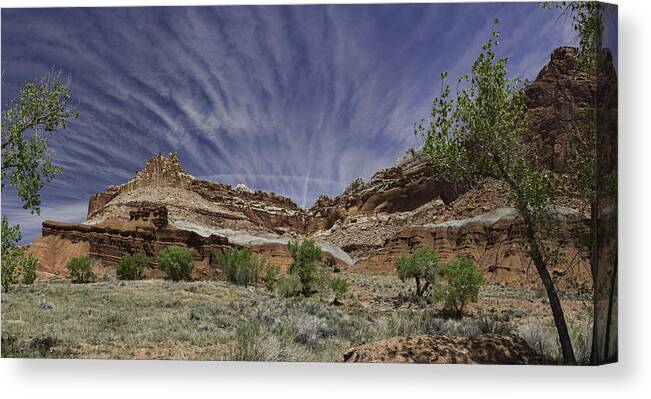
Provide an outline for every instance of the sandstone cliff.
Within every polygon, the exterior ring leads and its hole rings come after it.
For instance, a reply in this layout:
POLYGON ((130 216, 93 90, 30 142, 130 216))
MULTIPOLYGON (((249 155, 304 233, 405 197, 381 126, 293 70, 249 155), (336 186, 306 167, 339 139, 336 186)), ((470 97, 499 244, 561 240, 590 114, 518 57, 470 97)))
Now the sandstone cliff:
MULTIPOLYGON (((321 197, 310 209, 302 209, 289 199, 272 193, 254 191, 244 186, 232 187, 195 178, 182 168, 176 155, 156 155, 129 181, 92 196, 89 202, 87 223, 73 225, 46 221, 43 225, 43 236, 31 245, 45 271, 60 272, 68 254, 86 252, 111 268, 124 253, 142 250, 154 257, 165 244, 180 243, 190 247, 194 257, 204 266, 198 278, 219 275, 219 266, 211 264, 211 252, 217 249, 245 246, 269 257, 272 262, 285 266, 291 262, 285 246, 289 239, 314 238, 327 254, 328 262, 360 272, 392 273, 394 258, 420 244, 434 247, 444 260, 460 255, 472 257, 491 281, 514 284, 537 284, 538 279, 526 254, 522 240, 522 224, 502 184, 492 180, 454 184, 434 180, 428 163, 418 150, 408 150, 393 166, 379 171, 367 182, 357 178, 336 198, 321 197), (61 252, 59 259, 50 253, 53 248, 61 249, 67 241, 71 250, 61 252)), ((572 121, 576 114, 594 101, 595 83, 577 67, 575 60, 576 49, 561 47, 552 54, 550 62, 526 90, 530 128, 528 139, 534 144, 534 161, 540 166, 564 174, 568 159, 577 155, 572 143, 574 133, 572 121)), ((552 270, 559 283, 569 286, 588 286, 590 282, 586 251, 576 241, 588 222, 586 203, 569 194, 559 198, 551 212, 563 232, 561 252, 572 258, 571 267, 552 270)))

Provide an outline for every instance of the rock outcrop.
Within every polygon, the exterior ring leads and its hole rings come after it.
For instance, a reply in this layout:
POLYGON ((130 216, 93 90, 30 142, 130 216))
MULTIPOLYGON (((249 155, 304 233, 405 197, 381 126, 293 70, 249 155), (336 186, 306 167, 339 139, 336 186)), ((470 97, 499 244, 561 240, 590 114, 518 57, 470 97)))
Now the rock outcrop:
POLYGON ((576 123, 578 113, 595 106, 596 80, 593 74, 588 73, 582 68, 577 59, 577 49, 572 47, 560 47, 553 52, 550 61, 540 72, 535 81, 526 88, 526 98, 529 116, 529 140, 534 144, 535 150, 534 157, 538 166, 557 172, 566 171, 569 158, 578 156, 576 140, 578 134, 576 123))
MULTIPOLYGON (((157 255, 166 246, 177 244, 187 246, 199 266, 195 274, 195 278, 211 278, 221 273, 212 256, 214 252, 235 248, 246 247, 285 269, 292 262, 286 246, 290 239, 298 239, 305 228, 306 211, 287 198, 263 192, 255 192, 246 186, 232 187, 196 179, 182 168, 175 153, 167 157, 157 154, 128 183, 110 187, 104 192, 90 197, 88 220, 81 224, 44 221, 42 233, 30 246, 30 252, 39 259, 43 272, 66 275, 65 265, 71 256, 89 255, 106 268, 114 268, 122 255, 142 251, 152 259, 153 270, 157 270, 157 255), (50 252, 56 246, 59 256, 50 252)), ((343 267, 353 265, 350 256, 335 245, 317 240, 324 253, 324 263, 343 267)))
MULTIPOLYGON (((488 213, 461 220, 451 220, 441 223, 406 227, 388 240, 384 246, 356 263, 352 270, 368 272, 394 274, 394 263, 401 254, 410 253, 416 246, 426 246, 435 248, 442 262, 446 262, 456 256, 466 256, 476 261, 480 269, 490 282, 536 286, 539 280, 537 271, 526 254, 526 244, 523 239, 524 235, 524 225, 516 210, 512 208, 498 208, 488 213)), ((564 288, 590 288, 590 274, 584 249, 575 243, 575 237, 586 232, 586 227, 583 216, 573 209, 557 207, 550 210, 550 217, 554 223, 559 225, 561 251, 570 262, 552 267, 550 271, 558 285, 564 288)))
MULTIPOLYGON (((77 246, 70 253, 85 251, 110 266, 123 254, 140 249, 154 256, 162 246, 172 243, 183 243, 191 248, 197 260, 210 265, 210 252, 217 249, 244 246, 269 257, 272 262, 285 266, 291 262, 286 249, 287 241, 307 237, 317 240, 329 262, 347 267, 354 271, 374 273, 394 273, 394 262, 398 255, 409 252, 416 245, 433 246, 445 261, 453 256, 471 256, 491 281, 514 284, 536 284, 538 277, 524 249, 522 221, 514 211, 506 186, 494 180, 453 184, 434 180, 428 162, 418 150, 408 150, 393 166, 379 171, 367 182, 357 177, 337 198, 320 197, 311 209, 302 209, 288 198, 251 189, 243 185, 232 187, 195 178, 182 168, 176 155, 156 155, 129 181, 92 196, 89 202, 87 223, 75 225, 44 222, 43 235, 32 247, 38 248, 46 268, 62 262, 45 253, 46 242, 61 248, 63 240, 77 246)), ((526 90, 529 113, 529 138, 534 146, 533 158, 539 167, 563 173, 572 157, 580 156, 573 144, 576 133, 574 122, 580 112, 592 104, 596 94, 609 92, 607 88, 597 89, 593 79, 578 68, 575 49, 563 47, 554 51, 548 64, 526 90)), ((572 193, 556 199, 553 214, 561 232, 561 253, 571 259, 570 265, 554 268, 552 272, 561 285, 582 287, 591 283, 586 250, 577 242, 590 218, 586 202, 572 193)), ((603 144, 608 146, 606 168, 611 171, 616 163, 616 141, 603 144)), ((609 128, 616 128, 616 112, 606 121, 609 128)))
POLYGON ((405 337, 394 337, 357 346, 350 349, 343 355, 342 362, 383 363, 414 363, 437 364, 515 364, 520 365, 541 364, 542 358, 520 337, 504 335, 485 334, 473 337, 441 336, 424 335, 405 337))
MULTIPOLYGON (((162 206, 143 206, 129 210, 129 219, 108 219, 98 224, 83 224, 65 223, 47 220, 43 222, 42 236, 36 239, 30 246, 29 251, 41 261, 44 271, 66 275, 65 265, 71 256, 87 255, 100 262, 104 268, 115 268, 123 255, 141 251, 151 258, 153 270, 157 268, 157 256, 162 249, 171 245, 184 245, 189 249, 195 261, 202 262, 205 267, 211 263, 211 253, 234 248, 225 237, 213 235, 205 238, 195 232, 178 229, 168 224, 167 209, 162 206), (60 256, 56 256, 52 251, 59 251, 60 256), (73 250, 81 245, 82 251, 73 250), (52 248, 56 244, 59 248, 52 248)), ((208 269, 204 268, 199 274, 208 277, 208 269)), ((219 275, 220 270, 212 270, 211 276, 219 275)))
POLYGON ((447 203, 455 199, 469 188, 464 184, 453 184, 434 180, 431 173, 430 166, 418 150, 411 149, 406 152, 396 164, 392 167, 378 171, 367 183, 358 178, 339 196, 332 199, 322 196, 309 211, 309 216, 307 224, 307 232, 330 229, 337 221, 347 218, 362 215, 390 214, 402 212, 412 211, 432 201, 440 199, 447 203))
POLYGON ((159 153, 146 163, 143 169, 136 174, 129 182, 118 186, 111 186, 104 192, 93 195, 90 199, 87 218, 93 224, 112 217, 124 217, 125 209, 139 206, 149 203, 165 205, 168 209, 172 220, 186 220, 215 226, 254 231, 269 232, 303 231, 305 223, 302 209, 288 198, 269 193, 248 189, 236 188, 195 178, 182 168, 175 153, 166 157, 159 153))

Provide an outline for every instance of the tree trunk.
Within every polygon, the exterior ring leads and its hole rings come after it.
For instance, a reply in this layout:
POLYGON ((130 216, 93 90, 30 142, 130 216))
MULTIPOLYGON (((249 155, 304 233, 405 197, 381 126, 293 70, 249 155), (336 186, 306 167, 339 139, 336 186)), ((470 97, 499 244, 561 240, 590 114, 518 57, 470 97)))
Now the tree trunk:
POLYGON ((455 305, 456 311, 456 315, 458 319, 462 318, 463 312, 464 303, 462 303, 458 306, 455 305))
POLYGON ((596 316, 599 309, 597 298, 597 289, 598 285, 597 276, 598 271, 597 268, 598 263, 597 258, 598 245, 597 224, 598 217, 596 199, 592 198, 590 205, 590 212, 591 216, 590 225, 590 264, 592 276, 593 287, 593 325, 591 349, 590 364, 595 365, 599 364, 598 337, 598 333, 599 329, 596 316))
POLYGON ((420 296, 424 295, 424 294, 428 289, 430 284, 429 281, 426 281, 422 287, 421 291, 420 296))
POLYGON ((608 299, 608 309, 606 325, 606 332, 604 346, 604 359, 608 361, 613 360, 613 354, 610 353, 611 339, 610 335, 612 328, 613 308, 615 300, 616 294, 617 272, 617 260, 615 260, 614 265, 614 272, 611 278, 611 282, 608 299))
POLYGON ((528 215, 523 215, 526 227, 526 236, 530 246, 530 254, 547 293, 554 321, 558 333, 565 364, 576 365, 576 361, 560 300, 558 296, 552 279, 547 269, 545 261, 541 253, 538 241, 536 239, 532 223, 528 215))

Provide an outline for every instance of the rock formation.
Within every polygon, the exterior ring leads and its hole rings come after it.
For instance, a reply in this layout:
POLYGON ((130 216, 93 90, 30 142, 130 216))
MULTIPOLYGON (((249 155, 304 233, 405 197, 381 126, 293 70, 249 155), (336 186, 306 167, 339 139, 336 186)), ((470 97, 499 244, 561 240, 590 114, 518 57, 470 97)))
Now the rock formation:
POLYGON ((251 231, 283 233, 289 229, 299 231, 304 230, 304 220, 301 209, 289 199, 272 193, 256 192, 249 189, 234 189, 229 186, 196 179, 181 167, 176 154, 170 154, 167 158, 159 153, 146 163, 143 169, 136 174, 129 182, 118 186, 111 186, 104 192, 93 195, 90 199, 87 217, 90 223, 96 223, 111 217, 125 217, 123 210, 149 203, 166 205, 172 220, 185 220, 215 227, 239 229, 251 231))
MULTIPOLYGON (((336 198, 320 197, 311 209, 302 209, 289 199, 275 194, 252 190, 244 185, 232 187, 195 178, 182 168, 176 155, 156 155, 129 181, 92 196, 89 202, 87 223, 69 224, 46 221, 43 225, 43 236, 32 245, 45 270, 57 270, 65 261, 47 253, 48 244, 61 249, 65 242, 70 243, 70 251, 60 251, 62 257, 86 251, 110 268, 124 253, 141 250, 153 256, 165 245, 181 243, 190 247, 195 258, 209 267, 211 251, 244 246, 269 257, 272 262, 285 266, 291 262, 285 246, 290 239, 314 238, 327 254, 328 261, 359 272, 378 273, 394 273, 393 263, 399 254, 408 252, 416 245, 433 246, 445 261, 455 255, 471 256, 491 281, 516 284, 535 284, 538 278, 526 254, 522 240, 522 222, 512 208, 507 189, 499 182, 491 180, 454 184, 434 180, 428 163, 418 150, 409 150, 391 167, 378 171, 370 180, 356 179, 336 198)), ((590 104, 595 94, 594 82, 576 66, 576 49, 563 47, 554 51, 548 64, 526 91, 530 120, 529 138, 534 145, 534 161, 542 168, 563 172, 569 158, 580 155, 572 148, 572 121, 578 112, 590 104)), ((571 195, 566 195, 557 201, 551 213, 561 228, 561 252, 572 258, 571 266, 555 268, 552 272, 561 283, 570 286, 585 286, 591 283, 586 251, 576 241, 589 221, 585 202, 571 195)))
POLYGON ((360 215, 389 214, 400 212, 412 211, 432 201, 440 199, 447 203, 456 198, 467 189, 467 185, 438 182, 432 179, 429 165, 419 151, 411 149, 406 152, 396 164, 392 167, 378 171, 368 183, 358 178, 354 180, 341 195, 332 199, 322 196, 309 211, 309 219, 307 225, 307 231, 312 232, 331 228, 339 220, 360 215))
POLYGON ((384 363, 469 364, 516 364, 520 365, 535 364, 541 364, 542 359, 522 338, 513 336, 485 334, 473 337, 457 337, 424 335, 407 337, 394 337, 383 340, 363 344, 350 349, 343 356, 343 362, 384 363))
MULTIPOLYGON (((428 246, 436 249, 442 262, 446 262, 456 256, 466 256, 475 260, 480 268, 490 282, 524 285, 536 285, 538 281, 537 271, 526 254, 523 222, 514 208, 497 208, 491 212, 461 220, 451 220, 441 223, 406 227, 389 239, 384 246, 356 263, 352 270, 369 271, 376 273, 394 273, 394 263, 401 254, 410 253, 416 246, 428 246)), ((586 228, 582 215, 572 208, 550 208, 550 218, 560 226, 562 249, 562 253, 570 260, 567 264, 557 265, 550 270, 558 285, 564 288, 577 288, 588 289, 590 285, 590 274, 584 249, 574 243, 574 236, 585 233, 586 228)))
POLYGON ((572 47, 561 47, 553 51, 550 62, 540 72, 535 81, 526 88, 526 98, 529 115, 530 136, 529 140, 534 144, 535 152, 534 156, 536 163, 540 166, 556 172, 565 171, 568 159, 577 156, 575 140, 577 136, 576 121, 577 113, 595 106, 596 78, 582 69, 576 57, 577 49, 572 47))
MULTIPOLYGON (((152 259, 153 269, 157 267, 157 256, 164 247, 177 244, 188 247, 198 265, 195 278, 211 278, 220 274, 219 265, 214 264, 212 254, 217 251, 248 246, 253 252, 265 256, 270 262, 285 268, 292 262, 287 249, 288 241, 299 237, 305 230, 305 212, 287 198, 268 193, 254 191, 245 186, 233 189, 229 186, 196 179, 181 167, 176 154, 165 156, 157 154, 128 183, 110 187, 104 192, 92 196, 89 201, 88 220, 82 224, 64 223, 47 220, 43 222, 42 235, 30 245, 30 252, 39 259, 42 272, 66 275, 65 265, 71 256, 88 255, 101 263, 102 267, 114 268, 122 255, 143 251, 152 259), (55 245, 60 256, 51 253, 55 245)), ((353 261, 343 250, 326 242, 319 242, 324 252, 324 262, 334 265, 349 266, 353 261)))

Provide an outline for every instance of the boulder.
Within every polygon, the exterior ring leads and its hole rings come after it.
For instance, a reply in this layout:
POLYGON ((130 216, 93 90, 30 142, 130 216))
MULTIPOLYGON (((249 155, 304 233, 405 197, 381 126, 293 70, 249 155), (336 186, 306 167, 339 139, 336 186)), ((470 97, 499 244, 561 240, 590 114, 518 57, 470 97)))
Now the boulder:
POLYGON ((342 357, 342 362, 381 363, 414 363, 437 364, 510 364, 521 365, 542 364, 541 357, 520 337, 505 335, 486 334, 473 337, 441 336, 424 335, 405 337, 394 337, 368 343, 351 348, 342 357))

